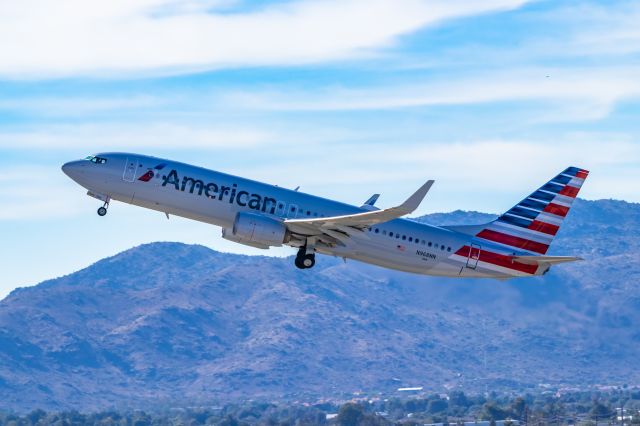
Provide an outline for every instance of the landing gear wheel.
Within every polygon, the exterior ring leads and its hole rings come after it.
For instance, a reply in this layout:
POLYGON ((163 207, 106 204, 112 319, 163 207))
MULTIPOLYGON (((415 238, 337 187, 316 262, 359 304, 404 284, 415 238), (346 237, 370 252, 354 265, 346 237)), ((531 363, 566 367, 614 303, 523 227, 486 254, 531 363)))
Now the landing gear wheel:
POLYGON ((107 213, 107 208, 103 206, 104 207, 100 207, 97 211, 97 214, 102 217, 103 215, 104 217, 107 213))
POLYGON ((305 250, 301 249, 298 253, 294 262, 296 267, 300 269, 307 269, 312 268, 315 264, 315 254, 311 253, 309 254, 305 254, 305 250))
POLYGON ((298 251, 294 262, 296 267, 300 269, 307 269, 312 268, 315 264, 315 251, 316 237, 310 237, 306 239, 304 246, 300 247, 298 251))
POLYGON ((305 269, 306 268, 312 268, 315 264, 315 255, 313 254, 307 254, 302 258, 302 262, 301 262, 305 269))

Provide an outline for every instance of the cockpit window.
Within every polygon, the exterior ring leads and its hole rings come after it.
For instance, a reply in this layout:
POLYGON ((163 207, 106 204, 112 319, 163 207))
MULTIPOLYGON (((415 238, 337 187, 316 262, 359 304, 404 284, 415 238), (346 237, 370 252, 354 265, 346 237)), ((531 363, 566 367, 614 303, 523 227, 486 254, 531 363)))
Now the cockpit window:
POLYGON ((107 161, 107 159, 102 157, 92 156, 88 156, 84 159, 93 163, 100 164, 105 164, 107 161))

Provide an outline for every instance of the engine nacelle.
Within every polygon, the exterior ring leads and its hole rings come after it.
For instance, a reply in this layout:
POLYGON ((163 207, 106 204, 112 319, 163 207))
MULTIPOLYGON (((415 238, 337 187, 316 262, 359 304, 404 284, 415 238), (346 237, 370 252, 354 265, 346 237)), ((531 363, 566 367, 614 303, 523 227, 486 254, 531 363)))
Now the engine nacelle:
POLYGON ((224 229, 222 234, 223 238, 236 242, 258 248, 267 248, 273 246, 280 246, 290 240, 289 232, 283 222, 270 217, 251 213, 241 212, 236 215, 232 230, 224 229))

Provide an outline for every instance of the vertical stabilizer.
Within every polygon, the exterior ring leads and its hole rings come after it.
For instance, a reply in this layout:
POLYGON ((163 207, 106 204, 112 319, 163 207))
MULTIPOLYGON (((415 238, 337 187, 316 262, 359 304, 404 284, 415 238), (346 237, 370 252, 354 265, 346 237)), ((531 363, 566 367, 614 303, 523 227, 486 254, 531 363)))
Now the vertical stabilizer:
POLYGON ((589 172, 586 170, 575 167, 569 167, 494 221, 490 223, 476 234, 476 237, 509 247, 530 252, 541 255, 546 253, 561 224, 562 224, 589 172))

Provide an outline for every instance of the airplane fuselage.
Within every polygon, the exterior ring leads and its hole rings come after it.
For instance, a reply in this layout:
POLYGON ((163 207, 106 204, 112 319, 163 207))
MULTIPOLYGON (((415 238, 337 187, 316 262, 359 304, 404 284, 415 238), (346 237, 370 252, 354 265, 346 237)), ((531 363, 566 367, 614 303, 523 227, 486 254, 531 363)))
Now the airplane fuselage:
MULTIPOLYGON (((331 217, 365 212, 367 209, 248 179, 169 160, 129 153, 106 153, 95 156, 102 162, 82 160, 65 164, 63 170, 74 180, 88 190, 90 195, 105 201, 115 200, 165 213, 196 220, 221 227, 226 238, 234 240, 233 232, 234 224, 239 213, 252 213, 281 221, 290 219, 331 217)), ((314 250, 319 253, 351 259, 407 272, 439 276, 508 278, 518 276, 539 275, 547 271, 536 267, 514 268, 508 264, 484 263, 482 257, 483 253, 495 253, 504 256, 530 253, 478 239, 471 235, 406 219, 395 219, 367 228, 361 236, 350 237, 347 242, 340 244, 317 244, 314 250)), ((299 248, 302 240, 298 236, 282 243, 299 248)))

